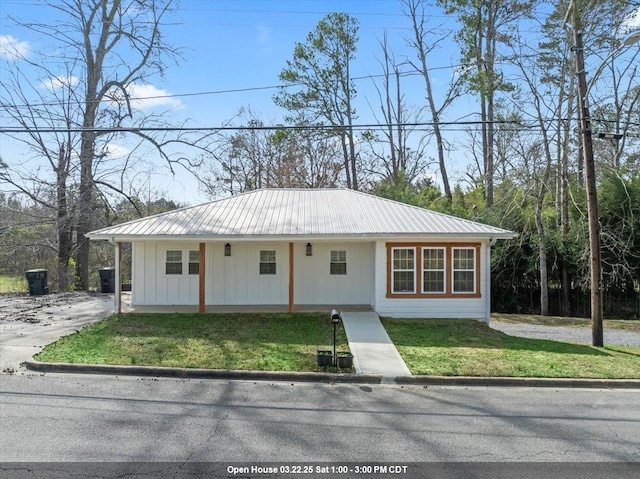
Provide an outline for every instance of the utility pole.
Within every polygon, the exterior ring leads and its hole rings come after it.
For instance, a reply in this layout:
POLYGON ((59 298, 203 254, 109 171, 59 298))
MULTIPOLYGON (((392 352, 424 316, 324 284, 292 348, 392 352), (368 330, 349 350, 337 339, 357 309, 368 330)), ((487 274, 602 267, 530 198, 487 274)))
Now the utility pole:
POLYGON ((573 10, 573 27, 575 43, 573 49, 576 54, 576 63, 577 67, 579 119, 582 142, 582 150, 584 158, 585 178, 586 187, 590 254, 591 316, 592 338, 592 345, 596 347, 603 347, 603 292, 601 262, 601 247, 596 185, 596 177, 591 128, 590 123, 590 114, 588 106, 588 89, 584 61, 583 33, 579 7, 579 0, 573 0, 569 8, 573 10))

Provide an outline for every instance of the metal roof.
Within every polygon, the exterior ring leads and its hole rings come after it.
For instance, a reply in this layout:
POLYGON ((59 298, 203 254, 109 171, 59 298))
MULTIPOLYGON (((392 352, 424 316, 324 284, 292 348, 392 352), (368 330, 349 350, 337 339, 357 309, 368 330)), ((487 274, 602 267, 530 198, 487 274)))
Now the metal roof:
POLYGON ((435 235, 489 236, 496 238, 511 238, 518 235, 510 231, 436 212, 348 189, 262 189, 235 196, 140 219, 90 232, 87 236, 93 239, 139 239, 164 238, 173 239, 192 237, 217 239, 249 237, 333 237, 435 235))

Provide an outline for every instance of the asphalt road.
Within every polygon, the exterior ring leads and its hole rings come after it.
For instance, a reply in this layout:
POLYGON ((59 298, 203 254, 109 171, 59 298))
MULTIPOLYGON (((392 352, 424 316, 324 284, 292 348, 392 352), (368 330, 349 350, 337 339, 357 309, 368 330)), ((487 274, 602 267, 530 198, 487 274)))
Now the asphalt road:
POLYGON ((353 462, 361 464, 376 462, 410 463, 418 461, 633 461, 640 462, 640 390, 604 390, 505 388, 422 387, 379 385, 284 383, 237 381, 187 380, 68 375, 20 375, 0 375, 0 461, 175 461, 191 463, 200 461, 233 462, 353 462))

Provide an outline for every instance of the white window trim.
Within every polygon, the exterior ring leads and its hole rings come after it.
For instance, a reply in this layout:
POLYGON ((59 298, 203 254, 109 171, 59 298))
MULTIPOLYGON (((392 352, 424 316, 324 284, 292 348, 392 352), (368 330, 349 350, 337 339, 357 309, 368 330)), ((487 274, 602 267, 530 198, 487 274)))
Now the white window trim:
POLYGON ((427 294, 425 295, 434 294, 446 294, 447 270, 447 248, 442 246, 437 246, 431 247, 427 246, 421 248, 422 257, 421 258, 421 269, 422 279, 421 283, 422 289, 421 294, 427 294), (443 274, 442 291, 425 291, 424 273, 428 271, 432 271, 436 272, 441 271, 443 274), (424 269, 425 250, 438 250, 442 251, 443 255, 443 269, 424 269))
POLYGON ((347 261, 347 251, 345 250, 330 250, 330 262, 329 272, 330 276, 347 276, 348 272, 347 261), (331 266, 334 264, 344 264, 345 271, 344 275, 343 273, 332 273, 331 270, 331 266), (333 261, 332 258, 332 253, 334 252, 338 253, 343 252, 344 254, 344 261, 333 261))
POLYGON ((165 266, 164 270, 165 276, 182 276, 184 273, 184 252, 179 249, 166 249, 165 252, 165 266), (167 273, 167 264, 181 264, 181 273, 167 273), (168 261, 168 252, 180 252, 180 261, 168 261))
POLYGON ((191 276, 194 276, 199 275, 199 268, 200 260, 199 256, 200 252, 199 250, 188 250, 187 255, 187 274, 191 276), (192 273, 190 272, 191 266, 191 264, 197 264, 198 266, 198 273, 192 273), (197 253, 198 257, 198 261, 191 261, 191 253, 197 253))
POLYGON ((417 286, 417 255, 416 248, 412 246, 413 247, 391 247, 391 292, 394 294, 398 294, 415 295, 417 286), (394 264, 394 254, 396 250, 413 250, 413 260, 414 266, 412 270, 409 269, 395 269, 394 264), (412 271, 413 273, 413 291, 395 291, 395 272, 407 272, 412 271))
POLYGON ((462 295, 467 294, 476 294, 478 286, 477 281, 477 263, 478 261, 476 249, 475 247, 451 247, 451 294, 458 294, 462 295), (455 291, 455 275, 456 271, 461 272, 466 272, 473 271, 473 291, 455 291), (455 263, 455 250, 471 250, 472 252, 473 264, 474 266, 472 270, 466 269, 455 269, 454 265, 455 263))
POLYGON ((260 276, 273 277, 278 275, 278 269, 277 263, 278 253, 276 249, 272 249, 268 250, 259 250, 258 265, 258 275, 260 276), (275 273, 261 273, 261 265, 264 264, 273 264, 275 268, 275 273), (262 261, 262 252, 273 252, 275 257, 273 261, 262 261))

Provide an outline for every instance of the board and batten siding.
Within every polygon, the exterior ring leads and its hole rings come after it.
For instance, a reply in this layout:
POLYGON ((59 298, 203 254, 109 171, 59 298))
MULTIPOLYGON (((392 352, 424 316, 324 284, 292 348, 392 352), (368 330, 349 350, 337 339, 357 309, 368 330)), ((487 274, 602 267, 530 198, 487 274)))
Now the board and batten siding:
POLYGON ((294 243, 294 295, 296 304, 311 305, 373 305, 374 243, 344 242, 312 242, 312 256, 306 256, 306 243, 294 243), (331 251, 346 251, 346 275, 330 274, 331 251))
MULTIPOLYGON (((231 242, 231 256, 224 256, 224 242, 205 242, 205 304, 210 305, 287 305, 289 300, 289 242, 231 242), (260 274, 260 253, 262 251, 276 251, 276 274, 260 274)), ((294 247, 294 304, 344 305, 348 304, 371 305, 373 300, 374 243, 347 242, 343 243, 312 243, 313 256, 306 256, 306 242, 295 242, 294 247), (346 251, 347 275, 330 275, 331 251, 346 251)), ((188 253, 199 249, 199 243, 185 242, 133 242, 132 284, 132 305, 198 305, 199 275, 188 275, 188 253), (182 250, 183 274, 167 275, 165 270, 166 250, 182 250)))
POLYGON ((165 243, 155 242, 133 242, 132 247, 132 305, 198 305, 199 281, 198 275, 188 275, 188 255, 190 250, 198 250, 198 243, 176 242, 165 243), (166 256, 166 250, 183 250, 183 273, 179 275, 167 275, 165 270, 166 256))
MULTIPOLYGON (((447 318, 488 320, 490 298, 488 280, 490 273, 488 261, 488 243, 486 239, 465 239, 463 244, 480 243, 480 281, 479 288, 480 296, 476 298, 462 297, 422 297, 418 298, 406 297, 387 297, 387 245, 388 241, 377 241, 375 249, 375 299, 374 308, 380 316, 399 318, 447 318)), ((422 237, 390 241, 393 243, 422 244, 434 243, 441 244, 445 243, 453 247, 462 242, 457 238, 439 238, 435 240, 426 239, 422 237)))

